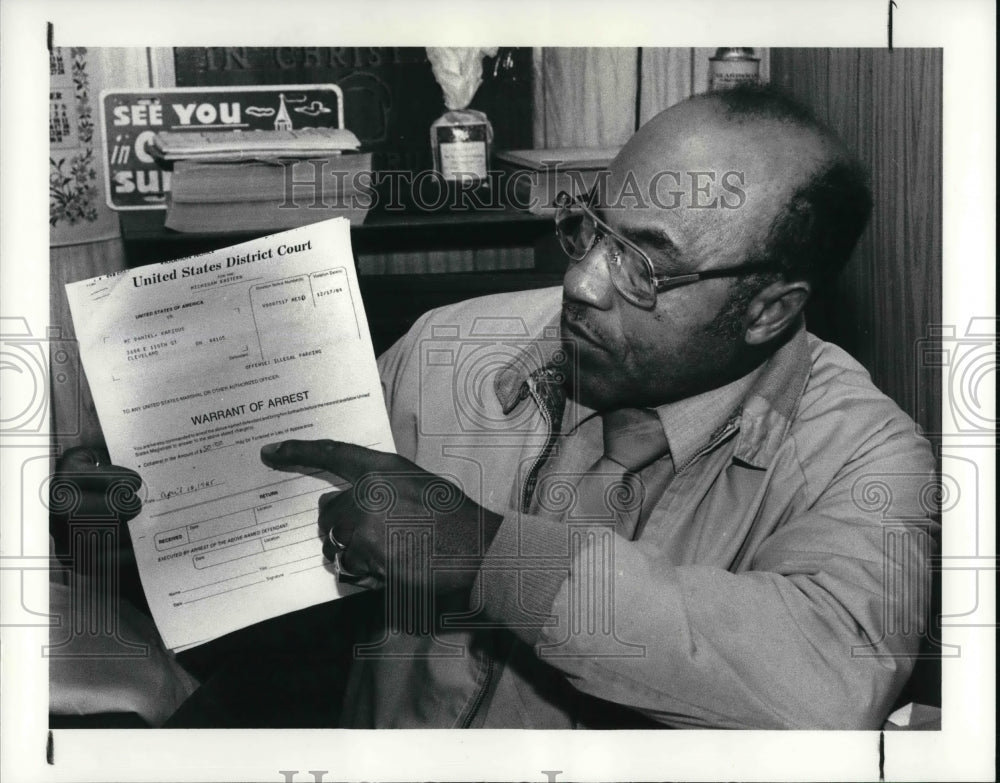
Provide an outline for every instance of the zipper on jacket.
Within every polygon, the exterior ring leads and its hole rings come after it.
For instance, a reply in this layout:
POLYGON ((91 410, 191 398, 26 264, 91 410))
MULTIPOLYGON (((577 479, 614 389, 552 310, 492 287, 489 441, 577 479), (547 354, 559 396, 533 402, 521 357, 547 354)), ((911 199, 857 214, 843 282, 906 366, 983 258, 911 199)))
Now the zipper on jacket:
POLYGON ((477 715, 489 689, 493 678, 495 667, 495 662, 493 656, 486 652, 486 670, 482 682, 462 723, 460 728, 465 729, 470 728, 473 721, 477 715))
POLYGON ((708 444, 697 452, 695 454, 684 467, 692 464, 704 455, 714 450, 738 430, 735 419, 731 419, 719 430, 714 435, 708 444))
MULTIPOLYGON (((550 454, 558 436, 561 423, 562 410, 565 400, 561 392, 557 392, 558 398, 547 397, 539 389, 539 382, 550 384, 556 383, 553 379, 554 373, 550 370, 544 369, 528 376, 518 396, 522 399, 530 395, 537 407, 546 425, 547 432, 545 441, 542 448, 533 461, 521 489, 520 496, 521 512, 527 512, 538 472, 550 454)), ((469 728, 475 719, 490 689, 497 668, 495 659, 490 652, 485 652, 486 664, 484 675, 460 728, 469 728)))
POLYGON ((546 425, 547 432, 546 439, 541 450, 536 456, 529 469, 521 488, 520 499, 520 508, 521 512, 527 512, 537 479, 538 472, 548 457, 555 444, 561 422, 555 422, 554 411, 543 396, 538 387, 539 379, 549 370, 542 373, 529 376, 525 383, 525 388, 535 403, 546 425))

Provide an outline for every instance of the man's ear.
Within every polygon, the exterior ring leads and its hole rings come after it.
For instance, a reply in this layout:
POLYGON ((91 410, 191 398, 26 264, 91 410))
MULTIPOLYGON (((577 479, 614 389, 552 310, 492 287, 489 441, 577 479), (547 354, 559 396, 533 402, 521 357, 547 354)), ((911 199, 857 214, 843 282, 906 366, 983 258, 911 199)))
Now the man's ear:
POLYGON ((768 286, 754 297, 747 309, 747 326, 745 334, 745 342, 750 345, 761 345, 769 342, 784 332, 799 316, 803 310, 811 292, 810 283, 803 281, 779 281, 768 286))

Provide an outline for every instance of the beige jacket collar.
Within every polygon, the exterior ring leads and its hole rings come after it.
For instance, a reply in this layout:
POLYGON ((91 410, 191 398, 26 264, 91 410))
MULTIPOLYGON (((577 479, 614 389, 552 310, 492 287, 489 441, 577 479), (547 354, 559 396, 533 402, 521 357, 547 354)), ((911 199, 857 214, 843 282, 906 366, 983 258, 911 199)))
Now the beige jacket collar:
MULTIPOLYGON (((680 472, 701 453, 735 430, 739 432, 732 458, 752 467, 765 468, 783 441, 808 379, 811 363, 805 322, 800 320, 793 336, 758 369, 727 385, 687 399, 656 408, 669 443, 676 470, 680 472)), ((558 338, 559 315, 545 328, 543 337, 525 348, 497 373, 493 388, 505 414, 510 413, 528 396, 526 383, 531 373, 551 364, 560 350, 558 338)), ((564 433, 570 432, 596 412, 570 399, 564 418, 564 433)))

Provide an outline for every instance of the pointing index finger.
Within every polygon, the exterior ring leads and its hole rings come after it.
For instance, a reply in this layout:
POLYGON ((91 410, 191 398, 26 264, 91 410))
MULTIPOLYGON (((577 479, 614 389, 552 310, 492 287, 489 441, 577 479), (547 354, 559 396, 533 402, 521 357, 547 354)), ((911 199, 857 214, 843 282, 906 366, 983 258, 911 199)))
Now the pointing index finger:
POLYGON ((369 473, 385 468, 386 454, 359 445, 333 440, 287 440, 280 442, 267 444, 261 448, 261 458, 264 464, 274 469, 294 470, 305 468, 324 470, 352 483, 369 473))

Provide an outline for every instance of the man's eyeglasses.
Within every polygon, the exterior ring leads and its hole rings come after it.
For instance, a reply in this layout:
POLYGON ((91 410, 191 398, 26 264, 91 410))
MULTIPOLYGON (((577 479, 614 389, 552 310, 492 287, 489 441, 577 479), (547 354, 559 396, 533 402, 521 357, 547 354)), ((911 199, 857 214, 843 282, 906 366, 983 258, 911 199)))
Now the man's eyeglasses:
POLYGON ((706 279, 737 276, 757 272, 780 271, 776 264, 746 264, 672 276, 656 276, 650 257, 635 244, 624 237, 599 218, 587 205, 589 198, 573 197, 563 191, 558 194, 555 203, 557 209, 555 217, 556 232, 563 250, 574 261, 582 261, 597 243, 604 240, 606 244, 606 259, 611 279, 616 289, 627 301, 642 309, 651 309, 655 306, 657 294, 662 291, 687 285, 706 279))

